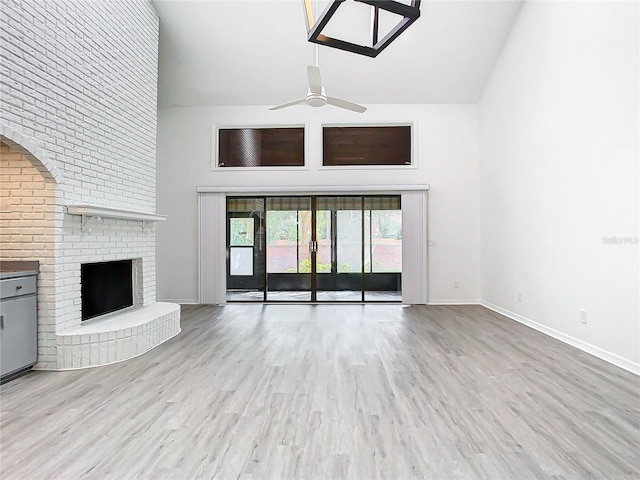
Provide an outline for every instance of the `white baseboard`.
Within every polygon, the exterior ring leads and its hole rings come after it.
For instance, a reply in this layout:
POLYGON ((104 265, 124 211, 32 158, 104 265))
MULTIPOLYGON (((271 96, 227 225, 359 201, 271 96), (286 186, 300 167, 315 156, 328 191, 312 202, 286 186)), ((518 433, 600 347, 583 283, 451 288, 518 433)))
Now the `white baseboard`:
POLYGON ((433 306, 440 305, 480 305, 481 301, 478 299, 431 299, 427 301, 427 305, 435 305, 433 306))
POLYGON ((180 304, 199 304, 199 302, 195 299, 159 299, 156 301, 161 302, 166 302, 180 304))
POLYGON ((640 364, 634 362, 618 355, 586 342, 549 327, 534 321, 528 318, 487 302, 483 301, 479 303, 485 307, 507 317, 570 345, 630 372, 640 376, 640 364))

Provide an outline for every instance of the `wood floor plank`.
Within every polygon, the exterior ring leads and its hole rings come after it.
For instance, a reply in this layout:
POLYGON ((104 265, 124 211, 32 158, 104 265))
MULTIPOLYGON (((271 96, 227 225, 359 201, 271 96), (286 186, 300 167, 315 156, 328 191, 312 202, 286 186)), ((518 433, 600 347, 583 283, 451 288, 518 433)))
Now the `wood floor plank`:
POLYGON ((640 378, 479 306, 321 305, 233 305, 223 306, 183 306, 181 334, 144 355, 119 364, 87 370, 63 372, 33 372, 0 387, 0 478, 5 479, 239 479, 431 479, 630 479, 640 477, 640 378))

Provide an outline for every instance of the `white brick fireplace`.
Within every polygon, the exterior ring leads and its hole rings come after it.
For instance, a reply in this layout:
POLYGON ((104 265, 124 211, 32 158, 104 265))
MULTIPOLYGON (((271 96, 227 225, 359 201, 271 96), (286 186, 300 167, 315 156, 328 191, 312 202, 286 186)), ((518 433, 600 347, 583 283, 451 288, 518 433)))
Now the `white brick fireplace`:
POLYGON ((179 305, 156 303, 155 219, 156 191, 155 178, 156 104, 158 43, 158 18, 149 1, 105 2, 69 2, 5 0, 1 20, 3 47, 0 116, 1 157, 0 162, 0 255, 3 260, 39 260, 38 285, 38 369, 78 368, 115 362, 137 355, 179 333, 179 305), (128 310, 81 323, 80 264, 136 258, 138 290, 136 305, 128 310), (72 206, 103 207, 112 215, 70 215, 72 206))

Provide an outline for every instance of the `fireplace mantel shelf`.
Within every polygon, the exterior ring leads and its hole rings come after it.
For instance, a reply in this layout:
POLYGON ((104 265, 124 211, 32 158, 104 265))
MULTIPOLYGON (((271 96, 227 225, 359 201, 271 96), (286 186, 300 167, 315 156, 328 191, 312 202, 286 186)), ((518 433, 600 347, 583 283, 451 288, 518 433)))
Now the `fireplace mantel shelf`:
POLYGON ((91 221, 103 218, 109 218, 131 220, 143 222, 143 229, 146 222, 166 221, 168 216, 153 213, 149 213, 130 210, 117 209, 105 207, 88 205, 69 205, 66 212, 71 215, 78 215, 83 217, 82 228, 82 232, 91 231, 88 227, 91 221))

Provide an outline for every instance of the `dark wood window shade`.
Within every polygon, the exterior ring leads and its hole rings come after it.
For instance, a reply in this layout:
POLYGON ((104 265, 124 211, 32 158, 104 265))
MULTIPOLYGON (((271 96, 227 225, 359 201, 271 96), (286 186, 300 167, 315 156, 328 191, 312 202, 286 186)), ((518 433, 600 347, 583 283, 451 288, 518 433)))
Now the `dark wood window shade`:
POLYGON ((227 167, 304 166, 304 127, 294 127, 290 128, 254 128, 218 129, 218 167, 227 167))
POLYGON ((365 166, 386 165, 411 165, 411 126, 376 126, 374 127, 323 127, 323 166, 348 166, 361 165, 365 166))

